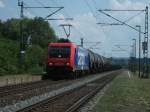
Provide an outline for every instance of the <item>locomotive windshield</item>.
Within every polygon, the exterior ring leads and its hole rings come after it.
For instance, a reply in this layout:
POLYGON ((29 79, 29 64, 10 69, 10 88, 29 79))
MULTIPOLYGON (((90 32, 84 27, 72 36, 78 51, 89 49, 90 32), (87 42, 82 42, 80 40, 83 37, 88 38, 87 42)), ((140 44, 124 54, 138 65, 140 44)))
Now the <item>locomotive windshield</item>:
POLYGON ((49 49, 49 57, 54 58, 69 58, 70 54, 70 47, 66 46, 50 46, 49 49))

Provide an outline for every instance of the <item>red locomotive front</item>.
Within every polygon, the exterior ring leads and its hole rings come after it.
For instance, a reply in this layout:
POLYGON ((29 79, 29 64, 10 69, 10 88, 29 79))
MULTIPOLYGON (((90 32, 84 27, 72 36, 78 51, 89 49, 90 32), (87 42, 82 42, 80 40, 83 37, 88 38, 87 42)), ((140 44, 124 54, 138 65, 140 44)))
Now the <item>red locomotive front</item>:
POLYGON ((66 74, 72 71, 74 66, 74 51, 75 47, 76 47, 74 43, 69 43, 70 42, 66 43, 49 43, 48 48, 48 52, 47 65, 46 69, 48 70, 46 70, 48 75, 51 76, 55 77, 55 76, 57 77, 59 75, 66 74))

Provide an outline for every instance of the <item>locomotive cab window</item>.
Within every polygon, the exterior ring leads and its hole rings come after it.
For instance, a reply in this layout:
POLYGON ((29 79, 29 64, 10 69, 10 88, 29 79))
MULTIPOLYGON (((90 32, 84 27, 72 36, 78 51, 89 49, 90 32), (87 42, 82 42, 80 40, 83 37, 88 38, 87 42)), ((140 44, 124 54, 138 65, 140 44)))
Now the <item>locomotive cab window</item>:
POLYGON ((69 58, 70 54, 70 47, 68 46, 50 46, 49 49, 49 57, 54 58, 69 58))

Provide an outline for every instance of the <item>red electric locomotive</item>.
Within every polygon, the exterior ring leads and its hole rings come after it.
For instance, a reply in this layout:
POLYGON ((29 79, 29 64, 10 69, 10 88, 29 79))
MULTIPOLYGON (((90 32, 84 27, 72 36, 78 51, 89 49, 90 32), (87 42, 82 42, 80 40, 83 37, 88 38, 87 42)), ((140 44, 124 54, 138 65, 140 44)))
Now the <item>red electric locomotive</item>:
POLYGON ((61 75, 65 73, 66 72, 72 71, 73 66, 73 62, 74 50, 71 49, 73 49, 77 46, 76 45, 72 43, 49 43, 48 46, 49 46, 48 49, 48 55, 46 68, 47 74, 51 77, 55 77, 56 75, 59 77, 61 77, 57 75, 60 75, 61 75))
POLYGON ((77 75, 82 73, 82 74, 89 71, 89 58, 88 51, 85 49, 79 46, 78 46, 71 42, 60 42, 62 43, 56 42, 58 43, 49 43, 48 46, 48 55, 46 67, 46 70, 48 77, 76 77, 77 75))

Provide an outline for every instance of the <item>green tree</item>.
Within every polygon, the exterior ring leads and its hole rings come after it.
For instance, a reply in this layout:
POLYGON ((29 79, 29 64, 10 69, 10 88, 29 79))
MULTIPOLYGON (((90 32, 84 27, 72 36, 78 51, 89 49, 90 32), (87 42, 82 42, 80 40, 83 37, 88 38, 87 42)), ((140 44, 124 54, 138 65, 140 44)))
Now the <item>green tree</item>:
POLYGON ((26 72, 34 73, 38 73, 43 71, 43 68, 45 63, 45 59, 47 52, 47 46, 48 42, 57 41, 57 39, 54 31, 50 24, 42 18, 37 17, 33 19, 24 18, 22 21, 23 27, 23 34, 25 45, 27 42, 27 40, 30 35, 31 38, 32 46, 26 46, 26 51, 24 59, 24 61, 22 64, 22 69, 20 69, 19 57, 20 39, 20 19, 15 19, 13 18, 6 21, 0 21, 0 75, 5 74, 13 74, 26 72))
POLYGON ((7 21, 3 23, 2 31, 2 35, 6 38, 13 40, 19 40, 20 30, 19 24, 20 20, 18 19, 11 19, 7 20, 7 21))
MULTIPOLYGON (((23 31, 24 42, 26 43, 28 37, 31 36, 32 40, 32 43, 35 44, 40 45, 42 47, 46 47, 48 42, 55 41, 57 40, 55 33, 53 29, 48 22, 44 20, 45 19, 38 17, 36 17, 33 19, 24 18, 22 21, 22 25, 23 31)), ((6 38, 13 40, 17 40, 19 41, 21 37, 20 36, 20 19, 16 19, 12 18, 14 19, 10 19, 2 23, 1 22, 0 20, 0 30, 2 35, 6 38)))
POLYGON ((5 39, 0 39, 0 75, 5 74, 14 74, 18 73, 18 67, 17 69, 18 65, 18 58, 19 44, 17 42, 5 39))
POLYGON ((41 18, 34 18, 34 20, 29 21, 27 28, 28 35, 31 35, 33 43, 36 44, 40 45, 42 47, 46 47, 48 42, 54 41, 57 40, 55 33, 51 26, 50 26, 48 22, 41 18))

